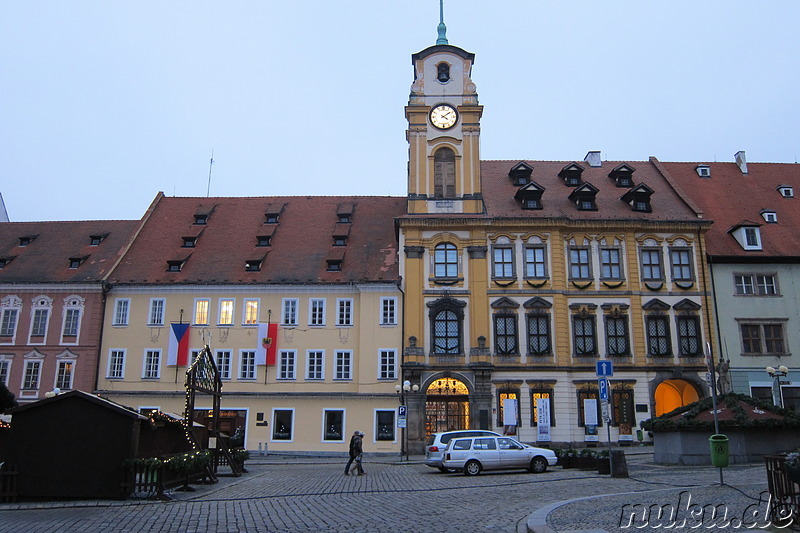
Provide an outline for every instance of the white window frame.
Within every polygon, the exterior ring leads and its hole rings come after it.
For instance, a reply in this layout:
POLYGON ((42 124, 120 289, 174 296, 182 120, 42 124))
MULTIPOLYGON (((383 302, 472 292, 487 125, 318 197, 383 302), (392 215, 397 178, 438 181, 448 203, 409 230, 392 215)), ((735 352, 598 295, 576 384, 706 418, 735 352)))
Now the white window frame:
POLYGON ((218 371, 220 379, 225 380, 230 380, 232 373, 232 354, 231 350, 216 350, 214 353, 214 361, 218 371), (222 360, 221 358, 221 354, 225 354, 222 360))
POLYGON ((326 298, 311 298, 309 301, 308 324, 309 326, 320 327, 324 327, 326 324, 326 298))
POLYGON ((397 321, 398 297, 381 297, 380 301, 381 309, 380 325, 385 326, 396 326, 398 322, 397 321))
POLYGON ((210 300, 206 298, 195 298, 194 303, 192 318, 192 324, 200 326, 205 326, 209 325, 210 304, 210 300), (198 318, 202 318, 201 314, 203 313, 204 312, 205 316, 204 315, 205 321, 199 321, 198 318), (201 307, 205 307, 204 311, 201 311, 201 307))
POLYGON ((33 359, 26 359, 25 362, 22 378, 20 385, 20 391, 37 391, 40 389, 42 368, 43 359, 39 358, 33 359), (25 387, 25 383, 29 381, 29 373, 35 366, 35 372, 36 380, 35 387, 25 387))
POLYGON ((321 442, 345 442, 346 432, 346 408, 323 408, 322 418, 321 423, 322 427, 321 438, 321 442), (327 421, 327 412, 342 412, 341 439, 325 439, 326 431, 325 425, 327 421))
POLYGON ((153 327, 164 326, 165 322, 164 320, 166 312, 166 299, 162 298, 151 298, 149 303, 148 320, 148 326, 153 327), (160 304, 160 310, 157 308, 160 304))
POLYGON ((54 388, 58 388, 62 390, 71 390, 73 389, 76 361, 75 359, 58 359, 56 366, 56 371, 54 379, 54 388), (61 378, 62 368, 64 368, 69 364, 68 383, 58 383, 61 378))
POLYGON ((377 372, 378 372, 377 379, 383 381, 392 381, 397 380, 397 365, 398 361, 397 356, 397 350, 392 348, 386 349, 379 349, 378 354, 379 358, 377 372), (391 361, 387 360, 391 357, 391 361))
POLYGON ((396 443, 398 438, 397 423, 397 409, 374 408, 373 425, 373 432, 374 438, 373 442, 391 442, 396 443), (378 419, 378 413, 385 412, 392 413, 392 419, 391 428, 393 436, 393 440, 383 439, 378 439, 379 434, 378 419))
POLYGON ((12 360, 10 356, 0 355, 0 384, 7 386, 9 381, 12 360))
POLYGON ((283 298, 281 308, 281 325, 286 326, 298 326, 299 308, 299 299, 295 298, 283 298))
POLYGON ((290 443, 294 442, 295 428, 295 409, 290 407, 275 407, 272 409, 271 418, 272 429, 270 432, 270 442, 290 443), (278 411, 287 411, 291 412, 291 418, 290 425, 291 423, 290 439, 275 439, 274 434, 278 427, 276 421, 276 415, 278 411))
POLYGON ((257 376, 256 355, 256 350, 240 350, 239 359, 239 368, 238 379, 241 380, 248 381, 255 380, 257 376), (246 356, 248 360, 245 360, 246 356))
POLYGON ((349 327, 354 325, 353 315, 354 307, 354 300, 351 298, 337 298, 337 304, 336 325, 340 327, 349 327))
POLYGON ((115 302, 112 320, 112 326, 117 327, 125 327, 129 325, 130 309, 130 298, 117 298, 115 302))
POLYGON ((160 379, 161 361, 161 356, 162 354, 161 349, 145 349, 143 354, 142 375, 142 379, 151 380, 160 379))
POLYGON ((6 317, 13 315, 13 324, 10 328, 10 334, 3 336, 11 338, 11 342, 5 343, 3 344, 14 344, 16 336, 17 329, 19 322, 19 309, 15 307, 4 307, 0 315, 0 326, 7 320, 12 320, 6 317))
POLYGON ((258 326, 259 321, 260 299, 256 298, 249 298, 243 300, 242 317, 242 326, 258 326))
POLYGON ((315 350, 306 350, 306 367, 305 380, 310 381, 324 381, 325 377, 325 350, 315 350), (318 357, 320 361, 316 361, 318 357))
POLYGON ((277 378, 276 379, 280 381, 285 381, 296 380, 297 362, 297 350, 280 350, 278 358, 277 378))
POLYGON ((229 298, 220 298, 218 301, 218 317, 217 326, 223 326, 230 327, 234 325, 235 303, 235 299, 229 298))
POLYGON ((109 354, 106 375, 106 379, 124 379, 125 369, 126 349, 113 349, 109 349, 109 354), (118 375, 116 375, 116 368, 119 368, 118 375), (114 364, 118 362, 118 364, 114 364))
POLYGON ((339 381, 352 381, 353 377, 353 367, 354 361, 353 350, 336 350, 334 353, 334 380, 339 381), (342 364, 346 361, 346 365, 342 364))

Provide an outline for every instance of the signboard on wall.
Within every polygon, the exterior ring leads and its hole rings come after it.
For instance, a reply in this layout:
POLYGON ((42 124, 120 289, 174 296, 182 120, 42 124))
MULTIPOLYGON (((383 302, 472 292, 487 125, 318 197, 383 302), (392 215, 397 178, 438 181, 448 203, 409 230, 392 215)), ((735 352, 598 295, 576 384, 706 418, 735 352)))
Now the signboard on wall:
POLYGON ((598 423, 597 408, 597 399, 593 398, 588 398, 583 400, 584 414, 585 440, 587 442, 592 442, 599 441, 599 438, 597 430, 598 423))
POLYGON ((539 398, 536 400, 537 420, 537 442, 551 442, 550 412, 550 398, 539 398))

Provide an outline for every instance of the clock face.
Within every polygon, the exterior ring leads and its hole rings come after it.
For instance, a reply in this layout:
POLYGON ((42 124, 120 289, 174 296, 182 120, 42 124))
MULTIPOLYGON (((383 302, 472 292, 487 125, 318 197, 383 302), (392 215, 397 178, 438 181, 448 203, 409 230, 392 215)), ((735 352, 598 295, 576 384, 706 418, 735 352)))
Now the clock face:
POLYGON ((431 122, 436 128, 443 129, 449 129, 455 125, 458 117, 456 109, 447 104, 440 104, 433 108, 430 113, 430 118, 431 122))

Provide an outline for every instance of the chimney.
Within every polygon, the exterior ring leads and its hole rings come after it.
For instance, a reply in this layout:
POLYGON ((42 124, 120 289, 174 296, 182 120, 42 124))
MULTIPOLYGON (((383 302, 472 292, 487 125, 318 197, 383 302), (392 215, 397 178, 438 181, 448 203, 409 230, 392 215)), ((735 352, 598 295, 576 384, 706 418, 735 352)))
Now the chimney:
POLYGON ((590 167, 602 167, 601 158, 601 151, 590 151, 585 155, 584 161, 588 163, 590 167))
POLYGON ((745 155, 745 151, 738 151, 735 155, 735 161, 737 165, 740 169, 743 174, 748 174, 747 164, 745 155))

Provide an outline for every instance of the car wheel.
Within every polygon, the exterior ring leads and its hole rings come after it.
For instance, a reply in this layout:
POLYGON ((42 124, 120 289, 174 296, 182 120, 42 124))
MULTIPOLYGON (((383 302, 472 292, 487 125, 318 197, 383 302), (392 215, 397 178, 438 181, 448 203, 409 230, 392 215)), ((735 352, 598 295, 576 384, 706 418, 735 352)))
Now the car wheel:
POLYGON ((529 471, 533 473, 542 473, 546 471, 548 465, 547 461, 544 457, 538 456, 532 459, 530 463, 529 471))
POLYGON ((481 472, 482 468, 481 464, 476 460, 470 460, 465 464, 464 469, 464 474, 468 476, 473 476, 477 475, 481 472))

